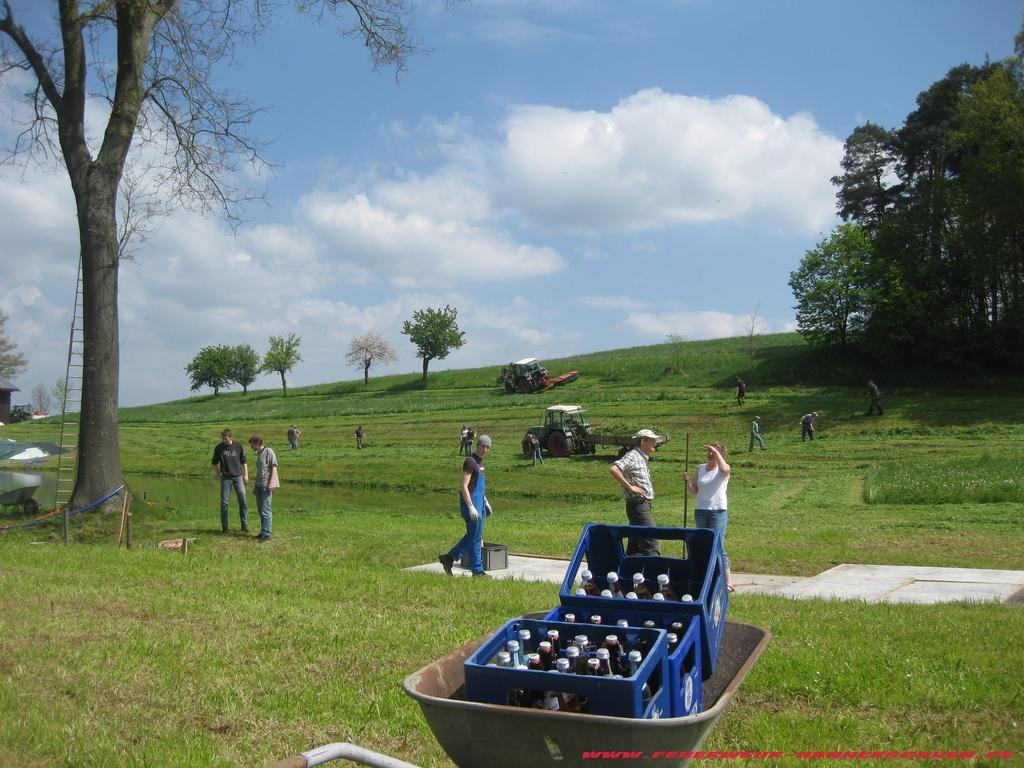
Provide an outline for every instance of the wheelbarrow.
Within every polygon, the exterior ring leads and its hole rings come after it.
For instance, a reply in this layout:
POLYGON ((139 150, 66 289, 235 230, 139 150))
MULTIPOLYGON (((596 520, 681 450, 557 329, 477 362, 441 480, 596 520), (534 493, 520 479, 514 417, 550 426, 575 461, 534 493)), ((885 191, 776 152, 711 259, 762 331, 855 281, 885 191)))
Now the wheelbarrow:
MULTIPOLYGON (((704 711, 688 717, 657 719, 637 719, 521 708, 467 701, 464 695, 464 663, 490 636, 470 642, 441 659, 409 675, 404 682, 404 691, 417 701, 436 739, 458 768, 516 768, 542 766, 569 768, 594 765, 596 757, 615 757, 615 765, 624 768, 678 768, 691 762, 684 754, 698 750, 771 638, 769 630, 746 624, 727 621, 715 673, 703 681, 704 711)), ((269 768, 308 768, 340 758, 376 768, 417 768, 413 765, 345 742, 323 746, 273 764, 269 768)))

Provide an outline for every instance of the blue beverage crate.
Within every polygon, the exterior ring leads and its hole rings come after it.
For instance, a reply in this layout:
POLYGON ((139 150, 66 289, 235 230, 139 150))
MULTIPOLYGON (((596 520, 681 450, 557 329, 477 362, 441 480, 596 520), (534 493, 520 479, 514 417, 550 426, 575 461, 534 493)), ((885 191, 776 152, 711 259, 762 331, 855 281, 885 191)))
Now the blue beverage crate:
POLYGON ((712 529, 700 529, 590 524, 584 527, 560 589, 560 603, 582 619, 614 609, 623 604, 624 599, 575 594, 575 579, 584 563, 600 587, 607 588, 606 574, 613 570, 630 584, 634 573, 641 572, 652 583, 660 573, 668 573, 671 581, 681 593, 690 592, 693 602, 644 600, 629 601, 632 610, 671 614, 678 617, 699 616, 701 620, 701 666, 704 680, 714 672, 726 620, 729 598, 726 586, 720 534, 712 529), (664 545, 669 542, 685 542, 687 557, 625 555, 624 540, 632 536, 659 539, 664 545))
MULTIPOLYGON (((605 634, 614 634, 618 621, 624 619, 629 622, 630 627, 642 627, 645 621, 652 620, 658 629, 668 630, 672 623, 678 621, 683 624, 684 630, 675 648, 668 653, 670 717, 683 717, 697 714, 702 711, 702 681, 700 627, 700 618, 696 616, 677 616, 666 613, 653 613, 641 610, 629 610, 626 601, 619 599, 614 609, 602 614, 602 627, 606 629, 605 634)), ((563 621, 566 614, 573 613, 573 608, 558 606, 548 613, 545 619, 551 621, 563 621)), ((577 621, 566 626, 574 627, 580 621, 578 616, 577 621)))
POLYGON ((551 621, 517 618, 506 623, 464 663, 466 700, 494 704, 508 704, 510 691, 531 690, 570 694, 585 698, 588 714, 650 719, 656 719, 668 716, 671 708, 671 696, 669 688, 666 632, 656 629, 632 628, 617 633, 628 647, 640 642, 648 646, 647 656, 643 659, 635 675, 620 678, 507 668, 491 665, 497 653, 504 649, 507 640, 518 639, 519 629, 529 629, 533 638, 544 637, 549 629, 558 629, 563 648, 574 635, 586 634, 594 646, 611 633, 608 627, 551 621), (644 704, 643 688, 647 683, 652 695, 648 704, 644 704))

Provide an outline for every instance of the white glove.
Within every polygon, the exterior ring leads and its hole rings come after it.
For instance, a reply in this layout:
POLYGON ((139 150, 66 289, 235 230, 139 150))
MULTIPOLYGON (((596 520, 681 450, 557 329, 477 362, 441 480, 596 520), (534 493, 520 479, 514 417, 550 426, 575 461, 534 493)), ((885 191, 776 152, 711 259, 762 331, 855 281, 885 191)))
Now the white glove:
POLYGON ((475 522, 479 521, 480 516, 478 510, 473 505, 469 505, 469 512, 470 520, 475 523, 475 522))
POLYGON ((488 500, 485 499, 484 502, 486 515, 489 516, 493 514, 493 510, 488 500))

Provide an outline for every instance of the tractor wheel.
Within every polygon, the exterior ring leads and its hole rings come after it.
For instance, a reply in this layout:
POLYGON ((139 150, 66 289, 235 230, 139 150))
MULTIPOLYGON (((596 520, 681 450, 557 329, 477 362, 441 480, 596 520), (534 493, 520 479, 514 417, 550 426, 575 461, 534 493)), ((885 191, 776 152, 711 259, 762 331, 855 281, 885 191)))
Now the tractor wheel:
POLYGON ((525 377, 520 377, 516 383, 516 391, 521 394, 527 394, 531 391, 529 382, 525 377))
POLYGON ((549 437, 547 443, 548 454, 553 457, 566 457, 570 455, 572 451, 572 446, 563 433, 557 432, 553 432, 549 437))
POLYGON ((513 384, 509 379, 504 382, 504 388, 507 394, 511 394, 516 390, 513 384))

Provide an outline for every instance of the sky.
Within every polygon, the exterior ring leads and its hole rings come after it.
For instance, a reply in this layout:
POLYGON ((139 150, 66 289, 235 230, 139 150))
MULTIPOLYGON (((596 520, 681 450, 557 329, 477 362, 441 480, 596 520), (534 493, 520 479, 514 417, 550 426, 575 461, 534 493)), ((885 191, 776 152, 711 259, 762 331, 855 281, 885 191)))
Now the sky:
MULTIPOLYGON (((264 196, 234 229, 218 216, 179 209, 166 216, 120 271, 121 406, 142 405, 190 396, 186 366, 203 345, 250 343, 262 355, 271 336, 301 336, 301 361, 288 377, 289 387, 362 378, 343 358, 353 338, 374 331, 394 345, 400 361, 371 370, 371 375, 418 372, 422 365, 401 326, 418 308, 454 306, 467 343, 429 369, 494 366, 528 356, 546 359, 661 342, 675 334, 692 340, 744 335, 753 317, 760 333, 795 329, 789 272, 836 225, 834 185, 847 135, 865 121, 900 127, 920 93, 958 64, 1006 59, 1024 17, 1022 0, 636 0, 476 0, 446 5, 440 0, 418 0, 409 17, 420 53, 409 58, 407 71, 374 70, 361 43, 339 33, 352 20, 281 12, 263 36, 239 41, 234 63, 219 70, 217 84, 263 108, 251 126, 273 168, 247 169, 242 180, 264 196)), ((65 372, 78 251, 76 214, 66 174, 59 166, 0 164, 0 307, 10 316, 5 330, 28 360, 13 402, 29 402, 34 385, 52 386, 65 372)), ((18 100, 29 82, 17 71, 0 79, 0 145, 9 146, 23 112, 18 100)), ((43 3, 13 0, 16 17, 32 32, 47 22, 43 3)), ((281 386, 274 373, 257 378, 254 389, 281 386)), ((93 125, 101 124, 102 108, 92 104, 93 125)))

